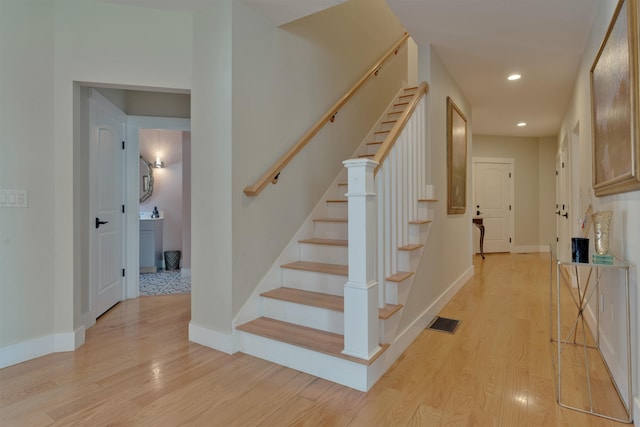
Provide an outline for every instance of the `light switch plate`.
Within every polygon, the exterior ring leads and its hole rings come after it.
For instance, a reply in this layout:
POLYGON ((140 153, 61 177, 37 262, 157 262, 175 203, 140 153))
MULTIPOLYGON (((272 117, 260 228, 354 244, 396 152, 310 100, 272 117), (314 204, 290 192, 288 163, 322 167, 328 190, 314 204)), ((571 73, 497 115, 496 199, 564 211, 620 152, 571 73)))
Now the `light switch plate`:
POLYGON ((28 190, 10 190, 0 189, 0 208, 28 208, 28 190))

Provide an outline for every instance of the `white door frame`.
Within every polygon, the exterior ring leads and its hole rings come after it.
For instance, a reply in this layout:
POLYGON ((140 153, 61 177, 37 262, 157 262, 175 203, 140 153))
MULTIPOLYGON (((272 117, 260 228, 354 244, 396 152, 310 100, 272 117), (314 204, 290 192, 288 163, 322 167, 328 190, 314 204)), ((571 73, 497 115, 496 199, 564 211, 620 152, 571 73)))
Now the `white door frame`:
MULTIPOLYGON (((515 184, 515 158, 509 158, 479 157, 472 157, 472 177, 475 177, 475 168, 478 163, 487 163, 508 164, 511 175, 510 187, 509 192, 510 204, 512 208, 509 212, 509 232, 512 240, 509 243, 509 251, 514 253, 515 232, 514 217, 516 208, 515 201, 514 182, 515 184)), ((472 187, 473 203, 472 207, 475 209, 476 204, 475 199, 475 179, 472 179, 472 187)), ((475 217, 475 211, 473 213, 475 217)))

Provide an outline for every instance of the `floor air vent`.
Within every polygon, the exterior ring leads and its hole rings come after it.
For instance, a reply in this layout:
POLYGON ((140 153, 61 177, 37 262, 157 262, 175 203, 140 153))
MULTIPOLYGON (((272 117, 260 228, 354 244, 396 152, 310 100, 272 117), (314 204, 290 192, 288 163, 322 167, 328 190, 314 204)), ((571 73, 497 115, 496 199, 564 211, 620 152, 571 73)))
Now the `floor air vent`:
POLYGON ((456 331, 459 325, 460 321, 458 320, 452 319, 436 316, 436 318, 428 325, 427 329, 435 330, 452 334, 456 331))

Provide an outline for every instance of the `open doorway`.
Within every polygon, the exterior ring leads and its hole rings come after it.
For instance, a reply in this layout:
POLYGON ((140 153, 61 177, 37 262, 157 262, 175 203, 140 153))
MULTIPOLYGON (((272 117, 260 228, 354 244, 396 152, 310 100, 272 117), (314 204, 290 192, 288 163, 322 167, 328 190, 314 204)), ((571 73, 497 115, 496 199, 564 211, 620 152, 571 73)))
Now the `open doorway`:
MULTIPOLYGON (((182 135, 187 142, 185 154, 181 153, 182 158, 188 159, 188 165, 180 167, 187 179, 181 179, 179 194, 184 202, 179 205, 181 228, 184 236, 171 250, 179 250, 187 256, 180 265, 188 276, 190 271, 190 95, 186 93, 176 93, 135 90, 124 87, 103 87, 99 85, 82 84, 76 83, 74 93, 77 108, 74 113, 77 136, 74 157, 77 161, 78 173, 74 179, 78 192, 75 211, 81 219, 78 236, 83 246, 91 247, 92 236, 95 231, 93 226, 92 189, 89 183, 96 172, 91 165, 89 143, 93 130, 90 123, 90 95, 96 92, 124 114, 126 131, 122 143, 124 158, 123 172, 118 173, 123 193, 121 216, 124 236, 113 258, 123 260, 118 265, 118 273, 123 279, 119 300, 139 297, 139 255, 140 225, 139 146, 141 129, 167 129, 182 135)), ((95 323, 94 297, 96 293, 95 285, 91 279, 102 266, 90 264, 88 253, 82 255, 80 266, 82 288, 78 297, 81 301, 84 327, 89 327, 95 323)))

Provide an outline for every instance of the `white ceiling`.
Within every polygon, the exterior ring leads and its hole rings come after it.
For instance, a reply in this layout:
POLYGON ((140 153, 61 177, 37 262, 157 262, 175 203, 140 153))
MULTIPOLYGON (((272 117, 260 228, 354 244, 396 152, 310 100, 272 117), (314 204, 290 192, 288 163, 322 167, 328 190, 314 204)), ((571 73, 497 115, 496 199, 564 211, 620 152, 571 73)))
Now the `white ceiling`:
POLYGON ((573 86, 579 64, 596 11, 599 0, 387 0, 388 4, 418 44, 430 42, 472 106, 473 133, 489 135, 549 136, 557 135, 573 86), (521 80, 513 82, 506 81, 507 75, 517 72, 523 76, 521 80), (520 120, 529 123, 524 129, 515 126, 520 120))
MULTIPOLYGON (((430 43, 438 54, 472 106, 473 133, 489 135, 552 136, 557 134, 572 90, 578 67, 595 14, 599 0, 385 0, 419 45, 430 43), (515 82, 508 82, 505 77, 514 72, 522 74, 523 78, 515 82), (528 126, 521 128, 514 126, 521 121, 527 122, 528 126)), ((279 25, 345 1, 341 0, 243 0, 279 25)), ((108 2, 167 9, 194 11, 217 0, 101 0, 108 2)))

